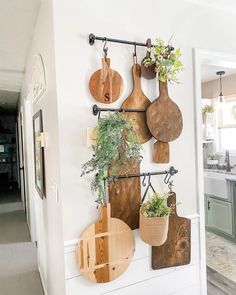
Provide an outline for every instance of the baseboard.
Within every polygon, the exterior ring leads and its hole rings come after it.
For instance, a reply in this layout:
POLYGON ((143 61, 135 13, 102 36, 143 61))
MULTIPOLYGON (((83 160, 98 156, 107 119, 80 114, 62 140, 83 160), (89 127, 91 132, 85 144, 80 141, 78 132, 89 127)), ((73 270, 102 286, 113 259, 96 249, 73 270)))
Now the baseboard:
POLYGON ((40 277, 41 284, 44 292, 44 295, 48 295, 47 292, 47 291, 44 280, 43 279, 40 267, 38 265, 38 269, 40 277))

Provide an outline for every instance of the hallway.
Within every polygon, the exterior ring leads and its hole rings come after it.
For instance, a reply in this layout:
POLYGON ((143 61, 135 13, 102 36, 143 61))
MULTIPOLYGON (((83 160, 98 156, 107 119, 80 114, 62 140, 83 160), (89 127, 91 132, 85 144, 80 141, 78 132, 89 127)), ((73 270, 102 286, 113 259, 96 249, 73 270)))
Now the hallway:
POLYGON ((0 295, 44 295, 37 267, 37 260, 35 243, 30 242, 30 237, 24 213, 23 211, 15 211, 15 212, 0 214, 0 287, 0 295))

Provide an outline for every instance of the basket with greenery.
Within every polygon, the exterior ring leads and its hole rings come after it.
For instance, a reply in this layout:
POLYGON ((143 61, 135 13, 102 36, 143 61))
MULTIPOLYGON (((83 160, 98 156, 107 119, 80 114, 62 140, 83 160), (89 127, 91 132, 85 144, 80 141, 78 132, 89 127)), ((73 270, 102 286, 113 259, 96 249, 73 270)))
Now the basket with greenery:
POLYGON ((140 212, 140 235, 142 240, 146 243, 152 246, 160 246, 166 241, 168 232, 169 224, 169 216, 173 208, 167 205, 167 200, 170 194, 166 193, 164 194, 156 193, 152 196, 151 196, 147 202, 141 205, 140 212))
POLYGON ((95 175, 91 183, 91 190, 98 193, 97 203, 102 204, 106 203, 105 197, 106 193, 106 189, 104 185, 104 181, 108 176, 108 171, 113 175, 117 174, 121 165, 124 172, 129 170, 131 165, 135 165, 139 163, 141 158, 141 145, 138 139, 137 135, 132 126, 132 121, 125 118, 124 113, 112 113, 114 114, 109 114, 105 117, 100 119, 96 128, 96 132, 97 136, 96 140, 96 144, 92 147, 93 151, 93 157, 82 166, 82 176, 95 171, 95 175))
POLYGON ((143 64, 147 67, 149 67, 155 64, 155 70, 157 74, 157 79, 162 82, 168 82, 166 81, 179 83, 179 81, 177 77, 177 74, 183 70, 183 65, 180 59, 181 55, 181 51, 179 48, 175 50, 170 43, 166 44, 165 43, 162 39, 158 38, 156 40, 156 45, 148 49, 150 53, 150 56, 148 56, 143 60, 143 64))

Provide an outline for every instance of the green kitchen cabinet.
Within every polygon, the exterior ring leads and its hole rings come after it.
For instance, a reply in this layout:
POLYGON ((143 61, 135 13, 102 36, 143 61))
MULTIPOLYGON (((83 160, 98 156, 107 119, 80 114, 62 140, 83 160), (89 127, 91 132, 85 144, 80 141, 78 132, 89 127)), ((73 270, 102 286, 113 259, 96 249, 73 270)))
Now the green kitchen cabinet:
POLYGON ((221 233, 234 237, 233 218, 234 220, 233 216, 234 212, 232 203, 207 196, 207 226, 208 228, 218 232, 221 233))

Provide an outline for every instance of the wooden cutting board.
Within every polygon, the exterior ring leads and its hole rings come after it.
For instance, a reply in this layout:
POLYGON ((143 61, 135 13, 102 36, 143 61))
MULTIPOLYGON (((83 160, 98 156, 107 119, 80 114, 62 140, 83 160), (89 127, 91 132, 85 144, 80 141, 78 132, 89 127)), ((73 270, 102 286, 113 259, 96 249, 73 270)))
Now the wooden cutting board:
MULTIPOLYGON (((121 108, 126 109, 142 109, 146 110, 151 103, 150 101, 145 95, 142 90, 141 85, 141 68, 139 64, 135 64, 132 66, 133 88, 132 93, 125 100, 122 104, 121 108)), ((145 112, 141 113, 135 112, 134 113, 130 112, 126 112, 124 116, 128 119, 131 119, 133 123, 133 127, 138 136, 139 139, 141 143, 145 143, 146 142, 152 138, 152 136, 147 126, 146 121, 146 116, 145 112)))
POLYGON ((153 161, 156 163, 169 163, 170 159, 170 156, 169 143, 161 142, 162 141, 157 141, 154 143, 153 150, 153 161))
POLYGON ((174 140, 179 137, 182 131, 183 125, 182 119, 182 115, 180 110, 176 103, 171 100, 168 94, 167 83, 162 83, 164 82, 159 81, 160 94, 158 98, 152 102, 152 103, 148 108, 146 113, 147 115, 147 124, 150 131, 155 138, 160 141, 165 142, 169 142, 174 140))
MULTIPOLYGON (((140 178, 128 178, 126 179, 121 179, 110 182, 108 186, 109 190, 109 201, 111 205, 111 216, 122 220, 129 225, 132 230, 138 228, 139 228, 139 215, 141 195, 141 191, 140 178)), ((126 171, 121 167, 118 174, 123 175, 126 173, 140 173, 140 164, 134 166, 130 165, 129 171, 126 171)), ((110 177, 111 175, 110 171, 109 173, 110 177)))
MULTIPOLYGON (((157 269, 165 268, 184 265, 189 264, 191 260, 191 220, 183 217, 178 217, 176 210, 170 215, 168 236, 167 240, 164 244, 160 246, 152 247, 152 268, 156 270, 157 269)), ((168 199, 168 205, 176 205, 176 195, 173 191, 168 199)))
POLYGON ((110 203, 105 206, 100 207, 100 220, 89 226, 83 233, 77 246, 77 259, 80 273, 88 279, 97 283, 104 283, 112 281, 121 275, 128 267, 132 259, 135 249, 135 239, 132 230, 121 220, 110 217, 110 203))
POLYGON ((89 88, 92 95, 97 101, 107 104, 113 103, 115 101, 119 98, 123 91, 123 82, 122 78, 118 72, 113 69, 110 68, 110 59, 108 58, 103 58, 102 61, 102 69, 97 70, 91 77, 89 83, 89 88))

